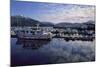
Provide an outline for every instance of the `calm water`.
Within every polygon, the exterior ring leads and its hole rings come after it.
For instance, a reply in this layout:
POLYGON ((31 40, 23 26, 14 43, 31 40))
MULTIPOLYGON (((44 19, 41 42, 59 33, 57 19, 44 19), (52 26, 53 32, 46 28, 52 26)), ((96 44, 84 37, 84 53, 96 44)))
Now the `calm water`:
POLYGON ((43 64, 62 63, 77 62, 93 61, 95 60, 95 42, 93 41, 66 41, 63 39, 55 38, 50 41, 37 40, 31 41, 24 41, 18 40, 15 38, 11 38, 11 65, 15 66, 18 65, 16 66, 21 65, 32 65, 43 64))

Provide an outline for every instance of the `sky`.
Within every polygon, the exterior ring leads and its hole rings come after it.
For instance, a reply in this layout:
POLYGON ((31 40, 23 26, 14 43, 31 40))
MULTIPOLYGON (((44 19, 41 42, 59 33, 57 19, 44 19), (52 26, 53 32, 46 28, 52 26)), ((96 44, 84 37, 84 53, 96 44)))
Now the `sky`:
POLYGON ((32 19, 38 20, 42 22, 51 22, 56 24, 57 23, 64 22, 79 23, 86 22, 90 20, 95 21, 95 6, 91 5, 80 5, 70 4, 66 4, 50 3, 36 2, 32 2, 16 1, 11 1, 11 15, 13 16, 17 15, 21 15, 27 17, 34 18, 32 19))

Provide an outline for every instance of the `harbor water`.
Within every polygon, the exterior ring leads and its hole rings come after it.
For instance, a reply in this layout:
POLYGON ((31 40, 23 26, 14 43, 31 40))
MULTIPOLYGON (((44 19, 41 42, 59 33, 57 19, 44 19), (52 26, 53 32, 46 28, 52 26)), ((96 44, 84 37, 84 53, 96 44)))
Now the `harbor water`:
POLYGON ((32 65, 47 64, 65 63, 78 62, 82 62, 95 61, 95 41, 80 41, 82 40, 78 41, 77 40, 75 41, 70 41, 72 40, 66 41, 62 38, 53 38, 53 39, 49 41, 45 40, 39 40, 25 41, 21 41, 16 38, 11 38, 11 65, 14 66, 32 65))

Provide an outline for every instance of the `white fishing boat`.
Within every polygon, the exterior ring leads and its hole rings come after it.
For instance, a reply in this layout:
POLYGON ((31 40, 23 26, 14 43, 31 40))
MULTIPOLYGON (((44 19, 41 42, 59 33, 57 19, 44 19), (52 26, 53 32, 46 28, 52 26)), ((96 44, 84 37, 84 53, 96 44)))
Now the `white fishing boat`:
POLYGON ((52 39, 52 33, 50 32, 46 32, 45 30, 41 30, 39 29, 39 25, 37 25, 37 29, 35 30, 34 30, 30 28, 24 28, 20 30, 19 30, 17 34, 19 39, 30 40, 48 40, 52 39))

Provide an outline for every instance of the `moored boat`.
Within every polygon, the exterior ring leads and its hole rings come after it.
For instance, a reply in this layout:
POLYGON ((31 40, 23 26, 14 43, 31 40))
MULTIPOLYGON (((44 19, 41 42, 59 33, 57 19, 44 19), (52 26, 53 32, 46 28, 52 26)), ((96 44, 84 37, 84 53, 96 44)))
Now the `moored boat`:
POLYGON ((44 30, 40 30, 37 25, 37 30, 34 30, 30 28, 24 28, 18 31, 17 36, 18 34, 18 39, 29 40, 48 40, 52 39, 52 33, 51 32, 47 32, 44 30))

